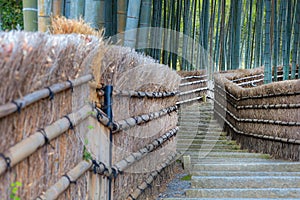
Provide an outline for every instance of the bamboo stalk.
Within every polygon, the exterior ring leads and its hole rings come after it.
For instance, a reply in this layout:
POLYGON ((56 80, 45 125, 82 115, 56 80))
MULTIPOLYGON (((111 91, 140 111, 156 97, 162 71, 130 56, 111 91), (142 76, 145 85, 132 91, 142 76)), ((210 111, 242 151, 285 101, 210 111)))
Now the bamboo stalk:
POLYGON ((38 0, 38 31, 42 32, 46 32, 47 31, 50 24, 50 20, 51 8, 52 7, 51 5, 52 1, 50 0, 38 0))
POLYGON ((53 16, 59 16, 63 15, 63 0, 53 0, 53 8, 52 6, 53 13, 52 11, 53 16))
POLYGON ((36 26, 38 25, 37 22, 38 21, 37 14, 38 11, 37 6, 37 1, 35 0, 23 0, 23 11, 24 29, 26 31, 37 31, 38 27, 36 26))
MULTIPOLYGON (((10 158, 11 162, 11 167, 15 166, 15 165, 29 156, 37 150, 37 149, 45 144, 45 137, 41 134, 42 133, 38 131, 16 144, 5 152, 4 155, 9 158, 10 158)), ((63 133, 68 130, 70 126, 70 122, 67 118, 63 117, 52 124, 44 128, 47 137, 50 141, 59 136, 63 133)), ((82 121, 91 115, 92 108, 90 105, 86 105, 74 113, 69 114, 68 116, 74 126, 78 125, 82 121)), ((4 173, 7 168, 5 161, 2 159, 0 159, 0 175, 4 173)))
POLYGON ((155 179, 160 173, 163 169, 170 165, 170 164, 176 156, 176 153, 171 153, 171 155, 169 155, 165 161, 165 162, 158 166, 158 169, 150 174, 147 179, 130 194, 127 198, 127 200, 139 199, 137 198, 140 196, 144 190, 148 188, 155 179))
MULTIPOLYGON (((49 97, 50 93, 48 89, 42 89, 29 94, 20 99, 15 100, 15 101, 20 107, 13 103, 8 103, 0 106, 0 119, 3 117, 15 112, 40 100, 44 98, 49 97)), ((55 94, 65 90, 72 87, 69 81, 61 83, 55 84, 49 87, 51 91, 55 94)), ((94 78, 93 77, 90 73, 89 75, 87 75, 71 81, 73 87, 79 86, 86 83, 94 78)))
POLYGON ((127 0, 117 0, 117 27, 118 39, 121 45, 124 43, 124 34, 126 26, 126 22, 127 14, 128 3, 127 0))
POLYGON ((71 170, 66 174, 70 179, 69 181, 68 178, 66 176, 62 176, 58 181, 47 190, 46 190, 44 194, 40 195, 41 196, 36 199, 51 200, 58 198, 60 194, 61 194, 71 185, 70 180, 73 181, 75 181, 79 178, 91 168, 92 164, 90 161, 84 161, 84 160, 79 163, 71 170))
POLYGON ((72 0, 70 3, 70 18, 73 19, 80 19, 78 18, 83 17, 84 13, 84 8, 85 0, 72 0))

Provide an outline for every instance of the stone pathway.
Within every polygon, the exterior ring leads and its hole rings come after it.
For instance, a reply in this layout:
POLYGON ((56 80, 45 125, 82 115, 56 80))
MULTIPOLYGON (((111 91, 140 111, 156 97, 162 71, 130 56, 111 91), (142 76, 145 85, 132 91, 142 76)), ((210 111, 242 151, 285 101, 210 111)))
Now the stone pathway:
POLYGON ((190 181, 182 181, 182 174, 175 178, 169 185, 167 189, 169 193, 165 199, 163 195, 158 199, 169 200, 210 199, 231 200, 240 199, 244 200, 257 199, 263 200, 264 199, 300 199, 300 162, 291 162, 280 160, 273 160, 267 154, 250 153, 241 149, 234 141, 230 141, 215 120, 213 120, 213 108, 211 103, 203 103, 201 104, 195 104, 181 109, 179 124, 180 130, 177 136, 178 138, 177 150, 181 152, 186 156, 190 156, 191 162, 190 171, 191 177, 190 181), (170 189, 174 191, 173 195, 170 195, 170 189))

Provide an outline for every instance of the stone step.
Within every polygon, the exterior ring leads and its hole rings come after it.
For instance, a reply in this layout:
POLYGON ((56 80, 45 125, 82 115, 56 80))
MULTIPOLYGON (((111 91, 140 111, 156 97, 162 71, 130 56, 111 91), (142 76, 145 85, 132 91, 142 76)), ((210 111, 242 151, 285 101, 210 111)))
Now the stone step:
MULTIPOLYGON (((192 152, 188 155, 194 156, 195 155, 207 155, 206 158, 265 158, 269 159, 270 157, 270 155, 266 154, 253 153, 243 152, 192 152)), ((245 149, 244 151, 246 151, 245 149)))
POLYGON ((198 163, 205 163, 209 164, 214 163, 247 163, 251 162, 262 163, 267 161, 270 162, 278 162, 278 160, 271 159, 267 160, 263 158, 211 158, 201 157, 201 155, 194 155, 196 156, 191 156, 192 162, 193 163, 197 164, 198 163))
POLYGON ((222 140, 210 139, 206 139, 204 135, 203 139, 193 138, 195 139, 177 139, 177 144, 192 144, 190 143, 197 144, 218 144, 233 145, 237 145, 235 141, 222 140))
POLYGON ((256 189, 190 189, 186 190, 186 196, 192 198, 216 198, 239 198, 237 199, 244 198, 285 198, 283 199, 292 198, 299 198, 300 196, 300 189, 298 188, 282 188, 284 189, 276 188, 270 188, 260 189, 254 188, 256 189))
POLYGON ((208 188, 206 189, 213 188, 299 188, 300 190, 300 177, 294 177, 288 176, 284 177, 272 176, 256 176, 248 177, 250 176, 240 177, 225 177, 207 176, 203 177, 199 176, 192 176, 191 183, 192 188, 208 188))
POLYGON ((182 148, 199 149, 203 148, 205 149, 209 148, 222 149, 237 149, 241 148, 237 145, 233 145, 219 144, 218 143, 212 144, 202 144, 186 143, 179 143, 181 144, 177 144, 177 148, 182 148))
MULTIPOLYGON (((279 199, 277 198, 271 198, 273 199, 267 198, 175 198, 169 197, 171 198, 161 198, 158 200, 266 200, 279 199)), ((285 198, 282 200, 300 200, 300 198, 285 198)))
POLYGON ((258 172, 240 171, 225 171, 227 172, 221 171, 194 171, 192 175, 199 176, 214 176, 218 177, 225 176, 231 177, 240 176, 277 176, 279 177, 284 176, 290 176, 294 177, 296 176, 300 176, 300 172, 258 172))
POLYGON ((262 172, 260 171, 267 172, 295 172, 299 172, 300 170, 300 162, 289 162, 283 161, 271 162, 266 161, 265 163, 229 163, 221 164, 223 163, 211 164, 197 164, 193 165, 193 171, 245 171, 262 172))

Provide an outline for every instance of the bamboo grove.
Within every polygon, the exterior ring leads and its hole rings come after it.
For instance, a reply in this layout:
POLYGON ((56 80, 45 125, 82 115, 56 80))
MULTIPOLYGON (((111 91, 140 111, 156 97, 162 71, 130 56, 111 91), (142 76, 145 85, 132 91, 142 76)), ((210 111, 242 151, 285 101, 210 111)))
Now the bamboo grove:
POLYGON ((24 6, 28 5, 34 9, 27 8, 24 10, 25 30, 36 30, 30 25, 38 17, 38 29, 46 32, 46 25, 49 25, 49 15, 63 15, 69 18, 77 19, 81 17, 97 29, 105 28, 105 37, 114 36, 112 40, 123 44, 153 57, 163 64, 167 64, 174 69, 181 70, 191 70, 208 68, 212 71, 246 68, 247 69, 265 66, 265 84, 277 80, 277 66, 283 66, 283 80, 298 78, 296 67, 300 62, 299 39, 300 7, 300 0, 101 0, 97 1, 91 0, 23 0, 24 6), (32 14, 38 6, 37 16, 32 14), (147 27, 155 27, 155 29, 141 29, 147 27))

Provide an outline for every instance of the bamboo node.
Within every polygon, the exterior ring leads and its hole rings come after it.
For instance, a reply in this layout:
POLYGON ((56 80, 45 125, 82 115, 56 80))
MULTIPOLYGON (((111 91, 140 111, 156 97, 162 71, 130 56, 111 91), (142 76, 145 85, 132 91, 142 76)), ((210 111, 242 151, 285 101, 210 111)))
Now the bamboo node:
POLYGON ((54 147, 50 142, 50 140, 47 135, 44 129, 42 128, 40 129, 38 129, 37 132, 39 132, 43 135, 45 142, 45 144, 49 145, 52 149, 56 149, 54 147))
POLYGON ((15 104, 17 108, 17 111, 20 115, 21 111, 21 110, 23 106, 22 102, 19 103, 13 100, 11 103, 15 104))
POLYGON ((69 124, 69 129, 72 130, 74 130, 74 126, 71 120, 68 115, 65 115, 64 118, 66 118, 69 122, 70 126, 69 124))
POLYGON ((68 175, 67 174, 63 174, 65 175, 61 176, 67 178, 70 184, 77 184, 76 180, 72 181, 68 175))
POLYGON ((49 94, 49 100, 53 100, 54 98, 54 94, 50 87, 46 87, 47 90, 48 88, 49 94))
POLYGON ((67 80, 66 82, 70 83, 70 87, 72 94, 74 92, 74 88, 73 84, 71 80, 67 80))
POLYGON ((6 164, 7 169, 10 170, 11 170, 11 160, 8 156, 7 158, 3 153, 0 153, 0 157, 2 157, 6 164))

